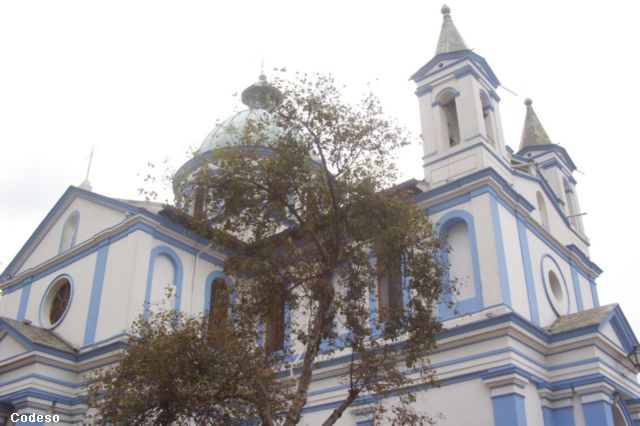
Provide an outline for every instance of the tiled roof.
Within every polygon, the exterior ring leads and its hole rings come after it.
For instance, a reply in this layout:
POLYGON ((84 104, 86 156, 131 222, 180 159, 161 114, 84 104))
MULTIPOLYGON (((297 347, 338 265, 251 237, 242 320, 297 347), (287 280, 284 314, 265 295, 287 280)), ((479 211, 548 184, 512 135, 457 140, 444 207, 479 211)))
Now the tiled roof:
POLYGON ((35 326, 23 321, 18 321, 4 317, 0 317, 0 320, 7 323, 12 328, 34 344, 44 346, 72 354, 75 353, 73 346, 58 336, 53 332, 40 327, 35 326))
POLYGON ((548 332, 553 335, 586 327, 600 324, 606 319, 617 306, 617 304, 611 304, 559 317, 548 329, 548 332))

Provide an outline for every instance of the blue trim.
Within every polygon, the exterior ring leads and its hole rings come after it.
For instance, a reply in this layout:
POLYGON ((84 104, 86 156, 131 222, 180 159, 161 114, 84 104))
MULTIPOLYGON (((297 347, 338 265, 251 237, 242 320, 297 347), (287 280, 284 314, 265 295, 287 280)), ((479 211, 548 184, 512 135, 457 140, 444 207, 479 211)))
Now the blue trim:
POLYGON ((146 285, 143 318, 147 321, 152 289, 154 267, 156 258, 161 255, 166 256, 173 264, 174 268, 173 283, 176 292, 175 296, 174 307, 176 311, 180 310, 182 290, 183 268, 182 263, 177 253, 171 248, 167 246, 157 246, 151 251, 146 285))
POLYGON ((487 62, 483 57, 469 50, 462 51, 437 55, 428 62, 412 75, 410 79, 417 82, 431 75, 437 74, 462 62, 467 59, 476 66, 478 72, 495 88, 499 87, 500 83, 496 76, 487 62), (441 61, 453 60, 453 62, 441 68, 437 68, 437 66, 441 61), (436 68, 433 72, 429 73, 434 68, 436 68))
POLYGON ((579 312, 584 310, 584 305, 582 297, 582 293, 579 279, 577 270, 574 261, 570 259, 570 264, 572 280, 575 295, 576 299, 577 309, 579 312))
POLYGON ((190 254, 195 255, 200 253, 199 258, 221 267, 225 263, 219 259, 205 253, 202 253, 197 249, 171 237, 144 223, 135 223, 110 237, 95 242, 95 244, 81 251, 74 255, 59 261, 59 262, 39 272, 18 281, 3 289, 3 294, 8 294, 19 289, 30 280, 34 281, 46 276, 53 272, 57 271, 92 253, 96 251, 105 244, 111 244, 125 237, 134 232, 139 231, 144 232, 159 240, 181 249, 190 254))
MULTIPOLYGON (((482 146, 486 149, 488 153, 504 166, 508 171, 511 167, 504 158, 500 157, 495 151, 495 149, 490 147, 487 140, 483 138, 483 141, 481 141, 449 153, 429 162, 423 162, 423 167, 429 166, 454 156, 457 156, 462 153, 473 149, 477 147, 482 146)), ((479 133, 469 138, 465 139, 465 142, 470 140, 472 137, 483 136, 479 133)), ((498 173, 491 169, 486 170, 492 170, 498 177, 503 178, 498 173)), ((423 160, 430 156, 435 155, 435 153, 423 157, 423 160)))
MULTIPOLYGON (((539 388, 545 388, 555 391, 570 389, 572 387, 604 382, 610 385, 617 391, 630 395, 634 395, 634 390, 612 380, 601 374, 594 374, 567 379, 554 382, 548 382, 530 372, 510 364, 442 380, 442 386, 480 378, 496 377, 507 373, 514 372, 528 378, 539 388)), ((514 313, 510 313, 497 317, 488 319, 465 325, 449 330, 438 335, 439 340, 476 330, 494 326, 506 322, 511 322, 523 328, 533 335, 548 343, 552 343, 598 331, 598 326, 588 326, 571 333, 550 336, 541 329, 534 326, 527 320, 514 313)), ((534 359, 527 354, 512 347, 504 347, 498 349, 438 363, 432 365, 433 369, 488 357, 493 357, 497 354, 506 353, 512 353, 545 370, 551 371, 598 362, 613 370, 617 370, 617 366, 624 365, 615 359, 615 366, 600 358, 590 358, 549 367, 534 359)), ((348 361, 348 356, 340 356, 324 361, 319 361, 316 368, 323 368, 343 364, 348 361)), ((346 384, 341 388, 333 386, 312 392, 314 395, 346 388, 346 384)), ((547 355, 526 342, 512 336, 517 341, 540 355, 547 355)), ((575 347, 569 350, 558 352, 558 354, 578 350, 599 345, 590 345, 575 347)), ((458 345, 450 349, 457 349, 476 344, 475 342, 458 345)), ((635 387, 635 380, 626 377, 628 383, 635 387)), ((414 374, 416 370, 406 370, 403 374, 414 374)), ((294 374, 299 374, 300 368, 294 368, 294 374)), ((620 309, 616 308, 615 312, 616 316, 620 309)), ((443 353, 448 351, 437 351, 434 353, 443 353)))
POLYGON ((516 221, 517 219, 519 241, 522 260, 524 270, 526 287, 528 298, 528 302, 530 310, 531 321, 536 325, 540 325, 539 316, 539 312, 534 279, 533 274, 526 227, 521 215, 517 214, 516 221))
MULTIPOLYGON (((510 183, 505 180, 501 175, 491 168, 487 168, 462 177, 445 184, 419 194, 415 196, 416 203, 424 200, 448 193, 465 185, 487 177, 493 178, 507 196, 508 196, 523 207, 529 212, 535 211, 535 207, 522 196, 512 188, 510 183)), ((456 154, 479 145, 485 146, 485 143, 480 142, 467 148, 457 151, 456 154)), ((440 161, 447 157, 443 157, 435 162, 440 161)), ((488 152, 492 151, 487 149, 488 152)))
POLYGON ((69 214, 66 219, 63 225, 59 244, 58 253, 61 253, 75 246, 76 244, 79 225, 80 219, 80 214, 78 210, 75 210, 69 214), (70 246, 66 248, 63 247, 65 232, 70 224, 70 221, 75 218, 76 222, 75 223, 75 228, 73 229, 73 233, 71 237, 70 246))
POLYGON ((577 255, 579 259, 599 274, 600 274, 604 271, 603 270, 599 268, 596 264, 592 262, 588 256, 584 253, 574 244, 570 244, 566 245, 567 250, 568 249, 573 253, 577 255))
POLYGON ((205 295, 204 306, 203 308, 205 312, 209 311, 211 307, 210 304, 211 295, 213 283, 216 278, 223 278, 227 284, 227 285, 231 286, 234 282, 229 277, 225 275, 223 271, 215 270, 208 274, 205 281, 205 295))
MULTIPOLYGON (((143 208, 132 205, 122 201, 104 196, 72 186, 70 186, 61 197, 33 233, 18 253, 0 276, 0 283, 5 281, 15 274, 26 258, 26 256, 39 242, 52 221, 56 220, 61 210, 65 208, 77 197, 79 197, 114 209, 125 213, 144 216, 152 219, 158 222, 164 227, 173 231, 193 241, 206 245, 211 245, 211 240, 197 234, 181 225, 162 215, 153 213, 143 208)), ((229 252, 225 248, 213 244, 213 248, 224 253, 229 252)), ((210 262, 215 263, 214 258, 204 253, 202 258, 207 258, 210 262)), ((152 228, 148 227, 154 235, 159 232, 152 228)), ((161 233, 158 234, 164 235, 169 239, 176 240, 161 233)), ((178 242, 180 244, 190 247, 184 243, 178 242)), ((190 248, 196 252, 197 250, 190 248)))
MULTIPOLYGON (((82 353, 78 354, 53 348, 42 344, 33 342, 1 317, 0 318, 0 328, 6 331, 29 351, 33 352, 38 351, 58 357, 76 362, 80 362, 115 351, 127 348, 127 343, 119 340, 110 343, 82 353)), ((51 365, 52 367, 78 373, 75 369, 70 370, 59 365, 51 365)), ((124 335, 120 334, 108 339, 106 339, 98 343, 105 342, 124 335)), ((41 361, 37 361, 38 364, 48 364, 45 362, 41 361)), ((1 361, 6 362, 12 359, 13 357, 1 361)), ((88 369, 93 370, 94 366, 88 369)), ((22 366, 16 367, 21 369, 22 366)), ((18 357, 24 354, 19 354, 18 357)))
POLYGON ((597 401, 589 403, 582 404, 585 421, 585 426, 614 426, 612 409, 611 404, 605 401, 597 401))
POLYGON ((487 109, 494 111, 494 108, 489 97, 486 92, 482 89, 479 89, 479 94, 483 109, 483 111, 487 109))
MULTIPOLYGON (((461 223, 465 223, 467 227, 474 278, 474 296, 470 298, 454 302, 453 310, 447 306, 447 302, 451 302, 451 295, 445 296, 445 301, 441 302, 439 306, 438 315, 441 320, 445 320, 458 315, 482 310, 484 306, 477 244, 475 227, 473 217, 470 213, 464 210, 454 210, 447 213, 439 219, 435 227, 436 231, 440 234, 446 234, 453 227, 461 223)), ((445 251, 442 255, 444 263, 448 264, 448 255, 445 251)), ((449 282, 449 271, 443 279, 449 282)))
MULTIPOLYGON (((29 299, 31 289, 32 285, 32 279, 29 279, 23 287, 20 298, 18 311, 17 316, 17 320, 20 321, 24 320, 29 299)), ((4 292, 2 293, 6 295, 8 293, 4 292)))
POLYGON ((592 298, 594 307, 598 307, 600 306, 596 285, 592 277, 589 277, 589 278, 591 293, 592 298))
MULTIPOLYGON (((520 194, 512 188, 511 183, 507 182, 501 175, 491 168, 487 168, 470 174, 454 180, 431 190, 418 194, 415 198, 417 202, 422 201, 428 198, 443 194, 467 184, 488 176, 494 179, 501 187, 508 196, 531 212, 536 208, 520 194)), ((581 241, 585 244, 589 246, 589 241, 573 227, 570 221, 560 207, 565 203, 561 199, 556 196, 544 177, 540 174, 536 177, 512 170, 510 165, 505 162, 505 160, 496 154, 494 149, 490 148, 487 143, 479 142, 439 158, 428 163, 423 163, 423 167, 427 167, 443 160, 479 146, 483 146, 489 154, 502 164, 510 171, 512 175, 516 175, 538 183, 551 201, 556 211, 571 232, 581 241)))
POLYGON ((524 397, 518 394, 512 393, 504 395, 492 397, 492 401, 494 420, 494 426, 527 426, 527 423, 525 410, 524 397))
POLYGON ((547 407, 543 407, 543 412, 544 426, 575 426, 574 411, 573 404, 571 406, 553 409, 547 407))
POLYGON ((540 263, 540 268, 544 291, 547 299, 553 311, 559 316, 565 315, 570 313, 571 311, 570 295, 569 293, 567 284, 561 269, 556 260, 552 256, 548 254, 544 254, 541 258, 540 263), (561 312, 557 309, 553 299, 553 295, 549 294, 550 290, 550 284, 547 279, 547 274, 545 274, 544 266, 544 262, 545 258, 549 258, 554 265, 555 265, 556 269, 560 276, 566 297, 566 312, 561 312))
POLYGON ((460 95, 460 92, 456 89, 452 87, 447 87, 439 91, 431 105, 434 106, 440 106, 444 105, 442 98, 447 94, 452 94, 453 99, 454 98, 460 95))
POLYGON ((107 259, 109 245, 105 245, 98 250, 97 255, 89 304, 83 344, 86 346, 94 343, 98 319, 99 315, 101 298, 107 259))
POLYGON ((546 145, 542 145, 528 146, 517 152, 517 154, 526 158, 533 159, 537 158, 551 152, 557 153, 559 157, 565 164, 565 165, 571 172, 577 169, 575 164, 572 160, 567 151, 562 147, 558 145, 554 144, 548 144, 546 145), (540 154, 534 155, 525 156, 525 154, 529 154, 535 152, 541 152, 540 154))
POLYGON ((434 87, 429 84, 427 84, 418 87, 415 92, 415 94, 419 97, 425 94, 432 92, 433 88, 434 87))
POLYGON ((62 323, 71 308, 75 291, 75 284, 71 276, 67 273, 63 273, 63 274, 56 276, 51 282, 45 291, 40 303, 38 311, 38 319, 40 327, 45 329, 52 330, 62 323), (50 293, 55 285, 63 278, 66 278, 70 284, 70 296, 69 301, 65 310, 61 317, 53 324, 47 325, 43 322, 42 317, 45 302, 51 297, 50 293))
POLYGON ((376 339, 380 338, 382 332, 382 328, 378 321, 378 315, 377 302, 378 298, 377 293, 377 276, 375 272, 376 268, 375 264, 375 260, 372 254, 370 252, 369 259, 369 266, 372 273, 373 281, 370 287, 369 296, 369 317, 370 323, 372 330, 372 338, 376 339))
POLYGON ((624 315, 618 306, 609 316, 605 322, 603 322, 599 329, 601 331, 603 326, 606 322, 610 323, 621 343, 621 348, 625 353, 629 353, 633 347, 639 346, 638 342, 624 315))
POLYGON ((496 252, 499 270, 500 285, 502 293, 502 298, 505 305, 512 307, 512 306, 506 261, 506 256, 504 247, 504 243, 502 231, 502 227, 499 214, 499 210, 497 198, 493 193, 489 195, 492 219, 492 223, 494 232, 494 238, 496 245, 496 252))
POLYGON ((640 422, 634 422, 634 421, 627 405, 623 398, 618 399, 616 406, 620 409, 620 410, 629 426, 639 425, 637 424, 640 422))
MULTIPOLYGON (((494 188, 489 184, 485 184, 467 193, 441 202, 433 205, 427 208, 427 215, 430 216, 438 212, 452 208, 483 194, 489 194, 496 198, 497 202, 515 217, 517 213, 515 209, 507 204, 496 192, 494 188)), ((533 218, 522 218, 528 221, 524 223, 529 231, 530 231, 543 242, 559 256, 568 263, 573 259, 558 248, 556 243, 553 242, 533 225, 533 218)), ((586 261, 587 267, 592 267, 597 271, 602 271, 594 263, 588 260, 588 258, 579 256, 581 261, 586 261)), ((566 247, 576 254, 581 253, 572 243, 566 247)), ((578 272, 589 280, 589 272, 578 268, 578 272)))
POLYGON ((17 383, 23 380, 32 379, 38 379, 59 385, 76 389, 84 387, 86 385, 83 382, 77 383, 67 381, 43 374, 37 373, 32 373, 16 377, 6 381, 0 382, 0 387, 5 387, 12 384, 17 383))

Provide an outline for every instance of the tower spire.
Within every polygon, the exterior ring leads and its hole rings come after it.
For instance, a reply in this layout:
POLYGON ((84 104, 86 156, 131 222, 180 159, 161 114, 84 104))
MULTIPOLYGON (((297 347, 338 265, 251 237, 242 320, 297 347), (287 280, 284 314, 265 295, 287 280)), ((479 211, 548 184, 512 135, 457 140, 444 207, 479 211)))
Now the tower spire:
POLYGON ((439 38, 435 54, 436 56, 442 54, 455 52, 469 50, 460 34, 454 24, 450 15, 450 9, 446 4, 441 7, 441 12, 443 15, 443 21, 439 38))
POLYGON ((527 110, 519 149, 521 150, 529 146, 547 145, 552 144, 551 140, 546 132, 532 107, 532 101, 530 98, 526 98, 524 102, 527 110))

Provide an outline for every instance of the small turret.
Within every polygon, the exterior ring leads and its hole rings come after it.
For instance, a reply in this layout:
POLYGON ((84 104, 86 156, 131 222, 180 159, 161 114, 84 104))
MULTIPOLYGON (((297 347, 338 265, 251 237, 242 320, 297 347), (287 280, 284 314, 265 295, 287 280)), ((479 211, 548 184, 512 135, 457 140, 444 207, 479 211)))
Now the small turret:
POLYGON ((552 144, 551 140, 546 132, 532 107, 532 101, 530 98, 526 98, 524 102, 526 109, 526 113, 524 125, 519 149, 521 150, 530 146, 547 145, 552 144))

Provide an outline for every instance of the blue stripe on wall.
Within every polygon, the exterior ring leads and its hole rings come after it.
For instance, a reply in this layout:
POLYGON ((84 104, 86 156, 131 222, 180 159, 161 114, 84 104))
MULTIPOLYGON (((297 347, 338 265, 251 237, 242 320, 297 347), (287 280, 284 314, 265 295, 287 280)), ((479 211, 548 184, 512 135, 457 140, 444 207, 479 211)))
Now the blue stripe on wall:
POLYGON ((524 396, 513 393, 496 397, 492 397, 492 401, 495 426, 527 426, 527 425, 524 401, 524 396))
POLYGON ((593 279, 591 278, 589 279, 590 283, 591 293, 594 306, 594 307, 598 307, 600 306, 596 285, 593 279))
POLYGON ((522 219, 518 214, 517 219, 519 240, 523 265, 525 274, 525 280, 527 291, 531 320, 534 324, 538 325, 540 324, 538 310, 538 306, 533 275, 527 235, 527 229, 522 219))
POLYGON ((493 225, 499 271, 500 286, 502 291, 503 303, 510 307, 512 306, 506 264, 506 257, 499 213, 498 203, 495 195, 491 194, 490 197, 490 202, 492 217, 492 225, 493 225))
POLYGON ((543 414, 544 426, 575 426, 574 411, 573 406, 569 406, 567 407, 558 408, 556 409, 552 409, 548 407, 543 407, 543 414))
POLYGON ((95 336, 100 307, 100 304, 106 266, 109 245, 105 245, 98 250, 91 292, 84 338, 84 346, 95 343, 95 336))
POLYGON ((576 267, 572 259, 570 262, 571 272, 574 290, 577 306, 578 311, 584 311, 584 306, 578 274, 576 267))
POLYGON ((32 283, 30 280, 22 289, 17 316, 16 320, 20 321, 24 320, 27 306, 29 298, 32 283))
POLYGON ((586 426, 614 426, 612 409, 610 404, 605 401, 598 401, 594 402, 583 404, 583 408, 586 426))

